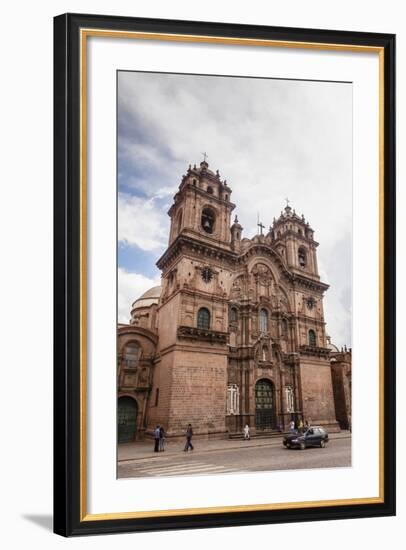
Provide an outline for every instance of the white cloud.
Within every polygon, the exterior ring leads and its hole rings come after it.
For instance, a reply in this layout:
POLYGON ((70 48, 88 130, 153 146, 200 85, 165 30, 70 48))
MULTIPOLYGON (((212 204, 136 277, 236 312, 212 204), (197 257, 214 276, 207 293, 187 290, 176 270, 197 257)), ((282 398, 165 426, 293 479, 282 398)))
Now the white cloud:
POLYGON ((131 195, 119 193, 118 200, 118 240, 123 243, 129 245, 134 245, 144 250, 149 251, 158 250, 168 242, 168 223, 166 213, 163 213, 156 205, 154 198, 146 199, 131 195))
POLYGON ((131 304, 145 292, 152 287, 160 285, 160 278, 151 279, 141 274, 129 272, 121 268, 118 268, 118 323, 129 323, 131 304))
POLYGON ((125 160, 129 186, 144 192, 149 199, 143 202, 142 213, 137 217, 141 199, 126 211, 121 234, 126 241, 150 250, 158 250, 158 244, 167 243, 168 219, 165 211, 157 209, 153 197, 165 197, 176 189, 189 163, 200 163, 202 151, 208 151, 210 168, 218 168, 233 190, 232 198, 246 237, 252 237, 256 227, 257 211, 265 225, 269 226, 285 205, 284 200, 287 196, 299 215, 303 213, 315 231, 315 237, 320 243, 318 258, 332 286, 326 293, 326 312, 327 330, 338 345, 349 344, 351 315, 350 302, 341 298, 350 294, 351 257, 346 251, 351 249, 352 201, 352 88, 350 84, 194 76, 189 75, 149 74, 125 72, 119 74, 119 114, 126 131, 119 134, 119 150, 125 160))

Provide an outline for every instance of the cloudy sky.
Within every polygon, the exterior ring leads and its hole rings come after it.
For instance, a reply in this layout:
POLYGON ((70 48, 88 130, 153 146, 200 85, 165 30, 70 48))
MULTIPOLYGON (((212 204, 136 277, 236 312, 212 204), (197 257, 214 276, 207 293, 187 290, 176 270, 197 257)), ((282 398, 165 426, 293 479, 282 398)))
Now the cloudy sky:
POLYGON ((235 210, 244 229, 243 237, 252 237, 257 231, 257 212, 267 228, 286 204, 284 200, 287 196, 298 214, 303 213, 315 231, 315 238, 320 244, 318 251, 319 269, 322 280, 331 285, 324 300, 327 332, 338 346, 351 345, 352 257, 352 84, 208 76, 118 72, 118 307, 119 321, 128 322, 131 303, 144 291, 160 282, 160 273, 154 264, 167 245, 169 222, 167 211, 188 165, 202 162, 202 152, 207 151, 210 169, 218 169, 233 190, 232 201, 237 205, 235 210))

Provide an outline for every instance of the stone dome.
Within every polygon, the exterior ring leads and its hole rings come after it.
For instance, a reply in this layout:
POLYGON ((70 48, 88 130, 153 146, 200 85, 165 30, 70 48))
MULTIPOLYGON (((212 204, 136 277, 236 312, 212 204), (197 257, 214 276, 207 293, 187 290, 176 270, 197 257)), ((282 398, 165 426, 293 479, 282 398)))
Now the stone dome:
POLYGON ((162 289, 162 286, 155 286, 146 291, 146 292, 132 304, 132 310, 142 308, 149 307, 154 304, 158 304, 162 289))
POLYGON ((332 352, 339 352, 339 350, 337 346, 331 342, 331 338, 328 334, 326 337, 327 343, 327 348, 332 352))

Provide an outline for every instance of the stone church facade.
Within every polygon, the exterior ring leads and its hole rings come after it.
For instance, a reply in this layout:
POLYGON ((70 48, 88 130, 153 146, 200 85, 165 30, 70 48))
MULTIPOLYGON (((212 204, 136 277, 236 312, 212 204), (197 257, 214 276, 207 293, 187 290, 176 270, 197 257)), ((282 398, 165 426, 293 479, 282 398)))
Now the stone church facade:
POLYGON ((252 238, 243 238, 243 230, 236 215, 232 223, 233 204, 229 185, 203 161, 199 166, 190 166, 183 178, 168 214, 171 220, 168 248, 156 263, 162 273, 162 285, 149 290, 132 305, 130 324, 118 326, 118 441, 129 441, 150 435, 156 425, 163 425, 169 438, 183 436, 188 423, 192 424, 195 435, 205 437, 224 437, 240 432, 247 423, 253 433, 286 429, 292 419, 325 426, 331 431, 349 427, 351 414, 350 384, 351 372, 351 351, 341 353, 329 343, 324 319, 323 297, 329 286, 320 280, 317 263, 317 244, 310 224, 287 205, 265 234, 261 223, 259 234, 252 238))

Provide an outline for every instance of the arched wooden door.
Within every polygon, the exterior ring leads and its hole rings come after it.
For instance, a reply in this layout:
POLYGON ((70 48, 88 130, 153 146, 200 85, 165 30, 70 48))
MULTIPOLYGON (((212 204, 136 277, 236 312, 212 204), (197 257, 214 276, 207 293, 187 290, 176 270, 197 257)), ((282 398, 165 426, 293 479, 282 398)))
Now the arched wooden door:
POLYGON ((118 439, 118 443, 122 443, 134 441, 136 436, 137 416, 138 411, 137 402, 130 397, 119 397, 118 402, 117 418, 118 426, 117 433, 118 439))
POLYGON ((255 390, 255 414, 256 428, 260 430, 272 429, 276 429, 275 399, 274 384, 270 381, 265 379, 261 379, 256 383, 255 390))

